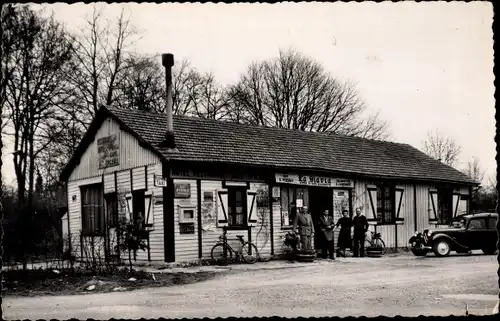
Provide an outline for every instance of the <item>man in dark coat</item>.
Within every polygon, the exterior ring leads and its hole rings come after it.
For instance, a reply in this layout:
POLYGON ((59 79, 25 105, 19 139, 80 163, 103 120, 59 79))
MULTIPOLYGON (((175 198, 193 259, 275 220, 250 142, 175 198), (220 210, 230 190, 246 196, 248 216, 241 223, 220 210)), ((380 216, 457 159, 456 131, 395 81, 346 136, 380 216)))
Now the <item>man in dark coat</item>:
POLYGON ((361 214, 360 208, 356 208, 356 215, 353 219, 352 223, 354 230, 354 257, 358 257, 359 255, 364 258, 364 250, 365 234, 368 229, 368 224, 367 220, 365 216, 361 214))
POLYGON ((293 224, 293 230, 297 232, 298 231, 299 236, 300 234, 301 250, 303 252, 313 252, 312 247, 312 240, 315 231, 313 221, 311 216, 306 207, 304 206, 299 213, 296 214, 293 224))
POLYGON ((351 231, 352 221, 349 216, 349 211, 344 209, 343 213, 343 217, 338 220, 336 224, 336 228, 340 225, 340 230, 338 238, 338 245, 339 249, 337 252, 337 256, 341 256, 345 257, 345 252, 346 248, 352 249, 351 231))
POLYGON ((319 220, 319 226, 321 230, 323 235, 322 250, 322 258, 327 259, 327 251, 328 253, 328 257, 333 260, 334 258, 334 242, 333 231, 334 225, 333 218, 329 215, 329 211, 325 210, 319 220))

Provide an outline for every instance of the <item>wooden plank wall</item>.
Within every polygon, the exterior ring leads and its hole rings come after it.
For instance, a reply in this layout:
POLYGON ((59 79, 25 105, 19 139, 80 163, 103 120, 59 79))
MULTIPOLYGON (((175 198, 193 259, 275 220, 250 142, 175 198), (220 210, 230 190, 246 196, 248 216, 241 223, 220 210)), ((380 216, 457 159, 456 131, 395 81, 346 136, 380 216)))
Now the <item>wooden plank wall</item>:
MULTIPOLYGON (((130 194, 132 190, 145 189, 147 184, 146 195, 152 195, 153 199, 153 206, 152 211, 154 228, 150 233, 150 258, 152 262, 164 262, 163 231, 163 207, 162 203, 155 204, 155 200, 162 199, 162 187, 154 187, 154 175, 161 175, 161 163, 152 165, 138 167, 132 169, 132 182, 131 179, 131 169, 124 169, 116 172, 116 177, 117 191, 119 199, 119 215, 124 216, 127 210, 125 197, 130 194), (146 169, 148 176, 146 185, 146 169)), ((81 229, 81 203, 80 186, 102 182, 102 176, 100 177, 72 181, 68 183, 68 189, 70 221, 70 229, 72 236, 72 251, 77 257, 81 256, 79 236, 81 229), (72 201, 72 195, 77 195, 76 202, 72 201)), ((104 175, 104 187, 105 193, 115 192, 115 173, 104 175)), ((139 250, 136 255, 136 262, 149 262, 148 251, 139 250)), ((111 249, 116 241, 116 235, 110 233, 111 249)))
POLYGON ((174 184, 190 184, 191 193, 190 198, 186 199, 175 198, 174 200, 175 240, 175 258, 176 262, 189 261, 194 261, 198 259, 198 235, 197 212, 197 189, 196 180, 180 179, 174 179, 174 184), (194 217, 195 221, 194 226, 194 234, 180 234, 179 220, 180 212, 179 206, 193 207, 194 211, 194 217))
POLYGON ((158 156, 148 149, 139 146, 137 139, 127 132, 120 130, 120 126, 114 119, 108 118, 103 122, 101 127, 98 131, 94 140, 82 156, 80 160, 80 164, 74 169, 69 178, 70 181, 93 177, 118 170, 133 168, 145 165, 155 164, 159 161, 158 156), (113 134, 117 134, 119 143, 119 165, 114 167, 103 169, 99 169, 98 165, 99 155, 98 157, 97 139, 113 134))

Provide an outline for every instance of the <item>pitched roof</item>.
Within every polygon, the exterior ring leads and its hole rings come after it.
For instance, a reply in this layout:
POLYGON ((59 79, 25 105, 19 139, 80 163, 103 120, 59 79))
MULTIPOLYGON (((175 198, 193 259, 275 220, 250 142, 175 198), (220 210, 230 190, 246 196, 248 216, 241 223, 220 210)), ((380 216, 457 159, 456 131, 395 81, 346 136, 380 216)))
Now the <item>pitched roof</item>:
POLYGON ((142 141, 160 155, 169 160, 199 161, 272 167, 284 169, 300 168, 313 170, 369 176, 400 178, 430 181, 440 181, 473 184, 478 184, 461 172, 430 157, 410 145, 348 136, 248 125, 182 116, 173 116, 173 122, 177 151, 168 150, 159 146, 165 136, 167 120, 166 115, 157 113, 136 110, 107 107, 108 111, 130 130, 142 141))

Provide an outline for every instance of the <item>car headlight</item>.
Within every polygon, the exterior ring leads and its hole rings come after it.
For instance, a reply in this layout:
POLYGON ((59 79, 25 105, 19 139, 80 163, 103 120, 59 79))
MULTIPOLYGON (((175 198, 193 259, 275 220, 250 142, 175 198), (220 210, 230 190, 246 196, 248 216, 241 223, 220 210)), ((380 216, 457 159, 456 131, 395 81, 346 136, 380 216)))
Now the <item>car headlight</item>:
POLYGON ((432 234, 432 230, 428 230, 427 233, 428 236, 432 234))

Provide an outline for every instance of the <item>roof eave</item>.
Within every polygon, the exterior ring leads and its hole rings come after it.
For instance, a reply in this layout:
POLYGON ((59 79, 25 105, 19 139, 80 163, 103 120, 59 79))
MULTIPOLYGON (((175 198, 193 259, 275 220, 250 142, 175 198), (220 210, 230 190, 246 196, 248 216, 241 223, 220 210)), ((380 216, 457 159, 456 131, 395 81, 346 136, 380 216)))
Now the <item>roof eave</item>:
MULTIPOLYGON (((231 165, 261 168, 265 168, 277 170, 300 171, 308 170, 334 175, 356 176, 366 178, 403 180, 432 183, 445 183, 469 186, 480 185, 476 182, 453 180, 431 179, 400 176, 382 175, 378 175, 366 173, 341 171, 334 171, 322 168, 302 168, 289 166, 269 165, 258 165, 238 162, 207 162, 209 163, 220 165, 231 165)), ((197 163, 208 163, 205 161, 200 161, 184 160, 173 157, 164 156, 167 160, 174 162, 186 162, 197 163)))

